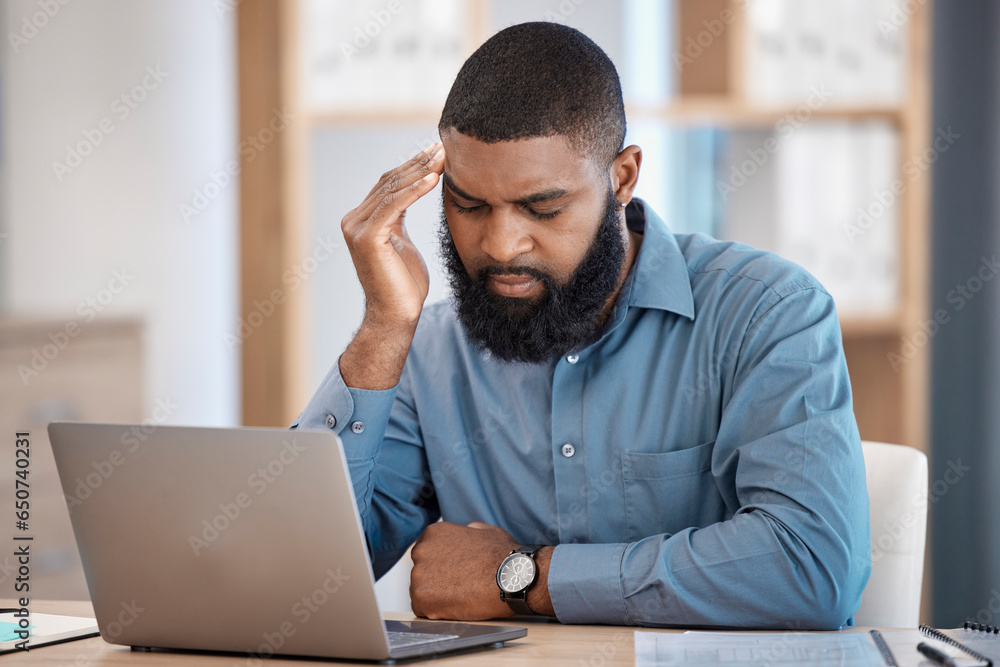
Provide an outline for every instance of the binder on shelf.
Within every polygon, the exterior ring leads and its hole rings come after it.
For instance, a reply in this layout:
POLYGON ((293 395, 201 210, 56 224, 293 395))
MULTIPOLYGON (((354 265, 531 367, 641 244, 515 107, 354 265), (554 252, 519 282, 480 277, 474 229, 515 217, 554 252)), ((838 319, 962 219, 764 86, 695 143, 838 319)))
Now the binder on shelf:
POLYGON ((353 2, 322 0, 304 0, 301 5, 300 26, 303 37, 303 90, 306 109, 317 112, 396 110, 402 107, 438 107, 444 103, 448 91, 464 60, 463 46, 468 24, 468 5, 458 0, 418 0, 386 3, 382 0, 364 0, 353 2))
POLYGON ((897 180, 898 138, 892 125, 880 122, 859 123, 814 123, 785 137, 777 157, 779 195, 777 209, 777 252, 811 271, 833 296, 842 316, 876 316, 896 312, 899 298, 898 186, 897 180))
POLYGON ((804 101, 816 87, 824 87, 831 92, 830 106, 893 106, 903 101, 908 19, 905 3, 900 0, 840 0, 833 2, 822 0, 747 0, 747 34, 744 44, 744 59, 747 64, 744 86, 750 101, 764 105, 790 105, 804 101))
MULTIPOLYGON (((810 271, 834 297, 842 316, 887 316, 896 312, 900 298, 899 223, 898 203, 904 187, 898 176, 898 134, 891 124, 879 121, 850 122, 823 121, 801 126, 793 132, 751 129, 716 134, 717 141, 725 140, 715 165, 715 202, 694 184, 678 181, 678 197, 703 197, 700 207, 692 204, 680 211, 694 221, 705 218, 706 201, 715 206, 715 233, 719 238, 743 242, 758 248, 773 251, 810 271)), ((696 179, 698 161, 685 154, 687 171, 696 179)))

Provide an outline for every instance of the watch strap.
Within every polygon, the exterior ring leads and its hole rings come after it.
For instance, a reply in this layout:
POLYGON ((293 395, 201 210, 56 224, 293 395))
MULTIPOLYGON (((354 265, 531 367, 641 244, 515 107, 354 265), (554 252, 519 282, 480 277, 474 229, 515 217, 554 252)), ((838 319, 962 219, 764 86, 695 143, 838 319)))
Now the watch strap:
POLYGON ((536 556, 538 551, 542 548, 543 545, 524 545, 516 549, 511 551, 511 556, 515 553, 521 553, 530 557, 534 560, 536 556))
POLYGON ((525 597, 527 591, 521 591, 520 593, 512 594, 501 594, 503 599, 514 612, 516 614, 530 616, 536 615, 527 604, 525 597))

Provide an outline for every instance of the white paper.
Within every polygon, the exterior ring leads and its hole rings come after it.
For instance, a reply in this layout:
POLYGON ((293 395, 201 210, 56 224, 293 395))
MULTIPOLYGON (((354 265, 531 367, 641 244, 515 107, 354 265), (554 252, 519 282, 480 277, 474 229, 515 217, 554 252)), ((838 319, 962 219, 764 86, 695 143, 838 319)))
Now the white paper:
POLYGON ((814 667, 869 667, 883 664, 880 653, 865 633, 785 632, 763 632, 741 633, 710 632, 663 633, 636 631, 635 636, 636 667, 666 667, 676 665, 698 665, 702 667, 731 667, 737 665, 810 665, 814 667))

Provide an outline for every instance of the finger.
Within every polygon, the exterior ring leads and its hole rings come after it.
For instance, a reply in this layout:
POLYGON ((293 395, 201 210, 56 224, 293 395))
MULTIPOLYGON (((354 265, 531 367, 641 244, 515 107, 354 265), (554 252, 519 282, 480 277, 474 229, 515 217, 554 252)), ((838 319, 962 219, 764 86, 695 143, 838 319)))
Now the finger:
POLYGON ((344 235, 350 247, 366 242, 380 245, 390 242, 390 237, 394 234, 403 240, 404 246, 410 239, 404 232, 402 215, 408 207, 435 187, 439 178, 437 173, 432 172, 412 183, 407 188, 385 195, 365 219, 356 218, 342 223, 344 235))
POLYGON ((410 550, 410 556, 415 565, 422 557, 427 533, 426 529, 415 541, 410 550))
POLYGON ((373 207, 381 198, 385 191, 386 186, 400 182, 399 179, 402 174, 407 174, 416 168, 432 159, 440 149, 440 144, 432 144, 405 163, 391 170, 384 172, 360 204, 345 217, 343 224, 345 232, 354 224, 365 220, 370 214, 373 207))
POLYGON ((362 220, 368 218, 374 208, 387 194, 403 189, 428 173, 434 171, 440 174, 443 170, 443 150, 441 144, 434 144, 431 148, 415 157, 411 161, 384 174, 369 193, 361 205, 357 208, 362 220))
POLYGON ((435 172, 430 172, 405 187, 385 195, 374 208, 368 218, 368 224, 373 225, 373 231, 387 233, 395 232, 398 236, 403 234, 403 227, 401 216, 406 209, 422 197, 430 192, 436 186, 440 176, 435 172))
POLYGON ((441 146, 440 142, 435 142, 416 154, 407 161, 390 170, 383 173, 370 192, 369 195, 378 191, 383 184, 394 176, 408 172, 414 167, 434 156, 441 146))
MULTIPOLYGON (((435 158, 435 160, 405 175, 401 175, 386 183, 381 190, 364 202, 359 207, 356 212, 358 224, 365 224, 373 218, 376 212, 385 207, 387 203, 391 203, 395 196, 405 191, 423 179, 433 175, 440 176, 443 171, 443 158, 435 158)), ((430 191, 437 183, 437 179, 428 179, 431 183, 430 187, 420 192, 418 198, 430 191)), ((416 186, 419 190, 422 186, 416 186)), ((414 199, 408 205, 413 203, 414 199)))
POLYGON ((486 529, 495 528, 495 526, 478 521, 474 521, 466 525, 470 528, 481 529, 486 529))
POLYGON ((406 175, 412 172, 421 170, 426 165, 439 162, 443 159, 443 144, 436 142, 422 152, 400 167, 400 174, 406 175))

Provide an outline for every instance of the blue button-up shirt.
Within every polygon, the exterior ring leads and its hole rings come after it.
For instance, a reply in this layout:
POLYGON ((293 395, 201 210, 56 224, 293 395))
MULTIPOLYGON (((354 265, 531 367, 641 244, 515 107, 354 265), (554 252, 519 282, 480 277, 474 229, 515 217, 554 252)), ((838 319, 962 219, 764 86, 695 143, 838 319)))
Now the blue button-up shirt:
POLYGON ((547 582, 555 613, 562 622, 656 625, 835 628, 851 621, 870 573, 869 510, 862 454, 836 312, 831 296, 803 269, 772 254, 698 234, 675 234, 639 199, 627 207, 628 225, 644 237, 611 316, 589 344, 543 364, 503 364, 470 344, 449 300, 425 306, 398 386, 381 392, 346 387, 336 363, 293 427, 334 429, 342 438, 377 577, 389 569, 430 523, 440 518, 459 524, 480 521, 506 528, 520 543, 555 545, 547 582))

